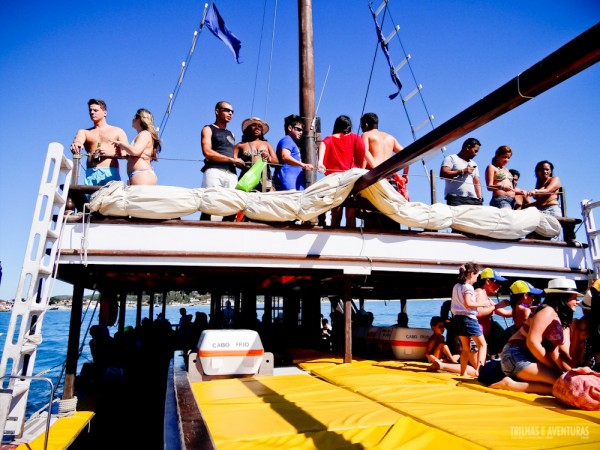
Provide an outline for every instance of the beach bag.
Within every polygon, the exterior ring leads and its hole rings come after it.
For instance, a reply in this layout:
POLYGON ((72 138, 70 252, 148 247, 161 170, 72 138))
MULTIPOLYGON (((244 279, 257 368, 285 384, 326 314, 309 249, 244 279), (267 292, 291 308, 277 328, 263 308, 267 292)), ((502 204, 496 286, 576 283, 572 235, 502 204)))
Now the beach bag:
POLYGON ((565 372, 554 384, 552 393, 557 399, 566 404, 583 410, 600 411, 600 373, 594 371, 588 367, 581 367, 565 372))
POLYGON ((266 161, 262 159, 258 159, 252 166, 239 180, 235 188, 242 191, 249 192, 255 188, 260 182, 262 177, 262 171, 266 164, 266 161))

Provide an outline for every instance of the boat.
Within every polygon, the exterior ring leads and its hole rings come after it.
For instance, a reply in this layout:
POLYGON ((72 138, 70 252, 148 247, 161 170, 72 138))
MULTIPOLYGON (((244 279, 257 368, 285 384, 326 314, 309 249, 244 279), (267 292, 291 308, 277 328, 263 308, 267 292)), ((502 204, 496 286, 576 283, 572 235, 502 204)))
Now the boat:
MULTIPOLYGON (((428 215, 439 213, 439 219, 422 222, 409 212, 416 206, 400 199, 383 178, 513 109, 600 60, 600 25, 595 26, 473 105, 406 147, 404 151, 371 171, 354 170, 315 181, 304 193, 213 192, 227 208, 220 211, 204 203, 206 191, 168 186, 125 187, 117 182, 99 190, 73 184, 75 167, 60 143, 49 144, 24 265, 0 366, 5 385, 0 393, 0 420, 6 445, 57 448, 263 448, 429 448, 439 444, 459 448, 519 448, 546 447, 550 437, 552 448, 595 447, 600 443, 600 413, 574 410, 549 397, 498 391, 453 375, 428 372, 423 361, 393 358, 392 344, 381 350, 386 359, 353 355, 352 317, 355 299, 396 299, 445 298, 452 287, 458 266, 468 259, 498 269, 508 278, 526 280, 538 285, 560 276, 574 280, 582 290, 598 272, 597 252, 591 256, 593 268, 588 264, 588 248, 597 249, 597 229, 590 216, 599 203, 587 202, 584 218, 549 218, 536 211, 508 212, 482 207, 449 207, 441 204, 415 205, 428 215), (168 291, 196 291, 200 285, 210 296, 214 329, 204 331, 196 351, 175 350, 166 356, 158 341, 131 378, 112 372, 111 383, 86 386, 84 373, 77 374, 84 290, 91 289, 107 294, 100 300, 103 320, 124 329, 127 295, 137 295, 137 321, 140 326, 142 297, 149 294, 149 320, 154 317, 157 297, 164 311, 168 291), (46 413, 25 420, 35 359, 54 278, 73 286, 65 382, 61 400, 49 404, 46 413), (310 221, 339 203, 376 209, 409 228, 394 231, 321 227, 310 221), (320 352, 320 299, 327 298, 343 313, 344 332, 340 352, 320 352), (231 223, 182 220, 191 205, 211 214, 227 215, 240 209, 256 221, 231 223), (234 306, 236 327, 223 327, 220 314, 227 301, 234 306), (591 239, 587 245, 576 241, 573 227, 584 220, 591 239), (260 209, 266 205, 278 205, 277 215, 260 209), (260 334, 255 329, 258 312, 263 312, 260 334), (481 224, 482 210, 488 219, 481 224), (92 193, 89 204, 83 196, 92 193), (560 240, 546 239, 560 234, 560 240)), ((302 117, 314 117, 314 91, 300 108, 302 117)), ((300 8, 301 29, 310 23, 310 2, 303 1, 300 8)), ((421 342, 419 338, 404 334, 396 341, 421 342)))

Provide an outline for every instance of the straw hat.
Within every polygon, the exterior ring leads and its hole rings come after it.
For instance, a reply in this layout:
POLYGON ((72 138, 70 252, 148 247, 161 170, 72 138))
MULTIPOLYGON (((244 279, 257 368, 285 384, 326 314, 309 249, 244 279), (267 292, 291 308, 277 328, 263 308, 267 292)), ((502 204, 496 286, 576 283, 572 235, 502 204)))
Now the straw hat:
POLYGON ((577 287, 575 281, 573 280, 562 277, 548 281, 548 288, 544 290, 547 293, 563 293, 570 294, 574 293, 579 296, 583 296, 583 294, 577 291, 577 287))
POLYGON ((244 120, 241 127, 243 133, 250 125, 255 124, 260 124, 262 128, 262 133, 264 136, 268 132, 270 128, 268 124, 264 121, 261 119, 257 117, 252 117, 244 120))

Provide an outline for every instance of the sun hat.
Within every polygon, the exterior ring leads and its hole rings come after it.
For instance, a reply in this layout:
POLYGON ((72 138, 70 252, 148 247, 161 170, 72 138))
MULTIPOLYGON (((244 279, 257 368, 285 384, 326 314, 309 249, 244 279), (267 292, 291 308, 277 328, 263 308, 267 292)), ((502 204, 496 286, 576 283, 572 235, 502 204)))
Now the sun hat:
POLYGON ((485 268, 479 275, 480 279, 493 279, 499 282, 503 282, 507 281, 507 279, 501 276, 494 270, 490 268, 485 268))
POLYGON ((564 293, 568 294, 573 293, 577 294, 579 296, 583 296, 583 294, 577 291, 577 287, 575 281, 573 280, 562 277, 550 280, 548 284, 548 288, 544 289, 545 293, 564 293))
POLYGON ((242 128, 242 132, 245 132, 246 128, 253 124, 260 124, 262 127, 262 133, 264 136, 268 132, 270 128, 268 124, 264 121, 261 119, 257 117, 252 117, 244 120, 241 127, 242 128))
POLYGON ((533 286, 529 283, 525 281, 521 280, 517 280, 510 286, 511 294, 519 294, 530 293, 535 295, 539 295, 544 293, 543 289, 538 289, 533 286))

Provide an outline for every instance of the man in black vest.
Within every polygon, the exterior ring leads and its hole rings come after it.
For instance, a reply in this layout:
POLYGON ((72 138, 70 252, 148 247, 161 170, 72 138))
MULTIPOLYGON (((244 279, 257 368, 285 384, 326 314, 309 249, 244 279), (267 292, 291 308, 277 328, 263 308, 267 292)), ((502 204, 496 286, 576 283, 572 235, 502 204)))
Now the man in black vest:
MULTIPOLYGON (((228 124, 231 120, 234 112, 231 104, 225 101, 219 101, 215 107, 215 114, 216 118, 214 124, 203 126, 201 134, 201 142, 203 154, 205 158, 205 164, 202 169, 203 175, 202 188, 215 187, 222 187, 234 189, 238 181, 236 166, 244 165, 244 161, 239 158, 234 158, 234 150, 235 139, 232 132, 226 129, 228 124)), ((211 220, 211 215, 205 213, 201 213, 200 220, 211 220)), ((223 221, 234 221, 235 215, 231 216, 223 217, 223 221)))

